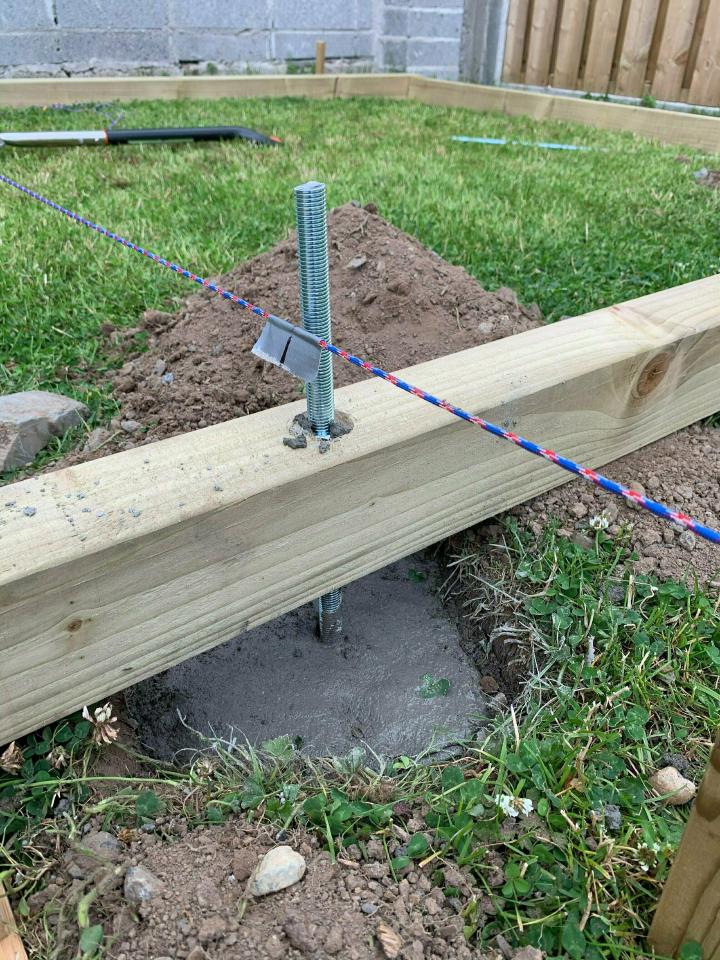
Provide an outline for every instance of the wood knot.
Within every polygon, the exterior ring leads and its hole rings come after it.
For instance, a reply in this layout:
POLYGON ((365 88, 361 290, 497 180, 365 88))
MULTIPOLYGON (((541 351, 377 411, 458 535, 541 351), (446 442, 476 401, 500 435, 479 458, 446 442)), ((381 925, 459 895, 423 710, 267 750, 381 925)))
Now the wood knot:
POLYGON ((83 621, 81 618, 74 618, 68 623, 66 628, 68 632, 73 633, 78 631, 82 627, 83 621))
POLYGON ((669 368, 672 357, 669 352, 663 352, 651 358, 641 372, 636 385, 636 392, 637 396, 644 398, 654 391, 664 378, 669 368))

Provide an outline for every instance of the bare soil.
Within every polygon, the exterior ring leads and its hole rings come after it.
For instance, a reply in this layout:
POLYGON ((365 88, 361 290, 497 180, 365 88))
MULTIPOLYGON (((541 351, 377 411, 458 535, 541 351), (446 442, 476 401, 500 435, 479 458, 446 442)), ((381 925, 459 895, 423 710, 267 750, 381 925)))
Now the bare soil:
MULTIPOLYGON (((115 960, 161 960, 169 957, 190 960, 331 960, 377 960, 388 955, 379 944, 379 933, 396 938, 398 960, 469 960, 482 954, 466 944, 461 913, 470 899, 477 899, 479 923, 496 912, 489 897, 465 871, 435 860, 425 870, 416 865, 402 871, 398 882, 391 877, 383 843, 378 839, 342 850, 334 864, 314 836, 300 832, 277 835, 276 829, 238 820, 210 828, 202 827, 188 832, 185 822, 160 818, 157 832, 124 831, 125 843, 106 860, 82 853, 80 848, 92 842, 90 833, 68 850, 46 889, 30 898, 31 914, 44 917, 59 943, 61 958, 74 957, 77 946, 76 904, 93 889, 91 921, 104 925, 107 955, 115 960), (265 853, 280 842, 303 854, 308 868, 302 881, 284 890, 255 900, 247 894, 247 878, 265 853), (140 864, 160 882, 156 896, 139 905, 128 902, 122 893, 127 868, 140 864), (449 898, 443 889, 452 888, 449 898)), ((492 886, 505 882, 500 859, 490 851, 488 865, 492 886)), ((393 853, 409 836, 398 817, 388 845, 393 853)), ((405 822, 409 830, 421 828, 420 820, 405 822)))
MULTIPOLYGON (((623 499, 578 479, 519 507, 514 511, 538 533, 550 518, 557 518, 561 523, 561 532, 583 543, 592 532, 590 518, 601 516, 608 520, 610 534, 618 534, 622 528, 630 532, 630 539, 638 560, 634 570, 639 573, 654 573, 662 579, 682 580, 697 577, 713 589, 719 588, 720 552, 717 546, 691 533, 684 528, 659 519, 644 509, 630 505, 623 499)), ((679 509, 716 530, 720 525, 720 429, 696 424, 632 453, 603 468, 603 473, 653 498, 679 509)))
MULTIPOLYGON (((524 307, 509 288, 488 293, 462 268, 453 266, 378 216, 373 205, 363 208, 349 204, 331 211, 329 218, 331 303, 334 341, 391 371, 530 329, 543 322, 538 306, 524 307)), ((250 351, 263 324, 259 317, 205 291, 190 297, 175 315, 150 310, 144 315, 141 328, 116 332, 109 324, 105 332, 118 343, 127 342, 129 333, 145 331, 149 334, 148 351, 128 360, 110 379, 123 410, 101 448, 72 454, 63 466, 255 412, 300 398, 303 385, 284 371, 255 357, 250 351), (121 424, 138 424, 129 434, 121 424)), ((299 298, 295 234, 268 252, 243 263, 214 282, 299 324, 299 298)), ((367 375, 349 363, 335 362, 335 376, 338 387, 364 379, 367 375)))

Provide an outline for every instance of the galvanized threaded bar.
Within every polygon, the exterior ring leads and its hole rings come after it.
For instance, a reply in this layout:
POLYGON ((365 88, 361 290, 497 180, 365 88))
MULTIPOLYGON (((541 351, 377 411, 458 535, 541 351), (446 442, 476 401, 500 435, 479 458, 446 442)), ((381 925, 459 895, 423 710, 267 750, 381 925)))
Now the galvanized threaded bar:
MULTIPOLYGON (((330 308, 326 202, 325 184, 317 182, 308 182, 295 188, 301 319, 303 327, 311 333, 327 342, 331 342, 331 315, 330 308)), ((314 433, 321 439, 329 439, 331 424, 334 418, 333 374, 332 355, 325 350, 321 356, 317 380, 306 384, 307 412, 309 421, 314 433)), ((340 590, 333 590, 319 598, 316 603, 320 639, 328 643, 339 638, 342 632, 342 620, 341 615, 342 595, 340 590)))
MULTIPOLYGON (((315 182, 309 182, 295 188, 301 314, 302 324, 309 332, 331 343, 331 323, 329 289, 329 275, 325 184, 315 182)), ((329 428, 334 416, 333 379, 332 356, 324 350, 322 355, 317 380, 306 385, 308 419, 317 437, 329 439, 329 428)))

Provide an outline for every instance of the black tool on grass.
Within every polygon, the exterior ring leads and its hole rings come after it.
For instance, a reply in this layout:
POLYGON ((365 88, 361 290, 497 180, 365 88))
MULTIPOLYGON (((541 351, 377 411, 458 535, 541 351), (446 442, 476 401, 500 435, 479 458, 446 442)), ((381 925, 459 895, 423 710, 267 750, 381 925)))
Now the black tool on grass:
POLYGON ((104 130, 62 131, 36 131, 0 133, 0 146, 11 146, 16 147, 125 145, 135 143, 175 142, 190 141, 196 142, 230 140, 239 139, 259 145, 277 145, 282 142, 279 138, 267 135, 249 128, 238 126, 219 126, 213 127, 150 128, 144 129, 124 129, 115 127, 104 130))

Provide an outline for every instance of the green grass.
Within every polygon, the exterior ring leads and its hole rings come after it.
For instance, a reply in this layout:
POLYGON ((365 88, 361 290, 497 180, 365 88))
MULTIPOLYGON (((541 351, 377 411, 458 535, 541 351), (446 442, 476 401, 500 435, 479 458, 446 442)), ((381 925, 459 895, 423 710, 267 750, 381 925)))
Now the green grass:
MULTIPOLYGON (((635 576, 627 546, 600 533, 591 549, 583 549, 549 530, 536 542, 509 523, 502 548, 480 554, 469 538, 452 563, 451 589, 471 617, 495 608, 499 623, 513 622, 532 675, 511 716, 498 716, 480 740, 466 744, 458 760, 430 765, 405 756, 370 768, 360 751, 343 759, 310 761, 299 756, 287 737, 268 742, 258 751, 220 742, 208 744, 211 763, 199 762, 188 773, 157 768, 148 780, 106 781, 103 797, 94 796, 86 724, 78 716, 24 740, 25 762, 18 775, 0 777, 0 858, 9 864, 0 874, 16 891, 22 916, 26 897, 43 879, 57 842, 62 846, 89 818, 101 816, 105 829, 134 828, 164 812, 187 817, 191 826, 218 823, 234 815, 265 819, 284 827, 300 825, 316 831, 333 855, 374 835, 384 839, 394 876, 420 866, 442 887, 439 867, 453 862, 470 870, 481 890, 492 896, 498 913, 481 923, 476 900, 464 902, 465 933, 470 943, 489 944, 499 932, 514 943, 539 945, 551 957, 623 960, 651 955, 644 938, 688 810, 665 806, 649 789, 648 779, 668 752, 685 754, 696 782, 702 774, 720 713, 717 667, 720 662, 720 614, 717 602, 698 590, 635 576), (495 802, 502 795, 532 800, 535 813, 509 827, 495 802), (394 823, 402 825, 411 811, 425 822, 401 852, 394 849, 394 823), (58 774, 45 759, 60 743, 75 760, 58 774), (616 833, 605 829, 603 812, 606 804, 618 805, 623 819, 616 833), (59 797, 70 806, 62 817, 49 816, 59 797)), ((26 931, 32 939, 45 937, 35 920, 26 931)))
MULTIPOLYGON (((123 105, 125 126, 216 124, 241 122, 285 138, 280 149, 256 149, 240 143, 2 151, 2 171, 52 199, 204 275, 217 274, 275 244, 293 225, 292 186, 309 178, 326 181, 332 206, 354 199, 377 202, 383 215, 452 262, 466 267, 485 287, 512 286, 526 303, 537 301, 549 319, 572 315, 719 271, 720 193, 697 187, 690 171, 720 162, 688 149, 692 165, 674 162, 678 150, 580 126, 373 100, 323 102, 283 100, 142 102, 123 105), (450 142, 456 133, 584 143, 603 150, 574 154, 519 147, 502 148, 450 142)), ((96 419, 113 411, 112 398, 95 387, 96 375, 109 364, 98 329, 103 321, 133 326, 145 308, 171 308, 194 287, 2 185, 0 192, 0 243, 4 261, 3 295, 0 299, 0 391, 56 387, 88 402, 96 419)), ((94 111, 0 110, 0 129, 93 128, 106 122, 94 111)))

